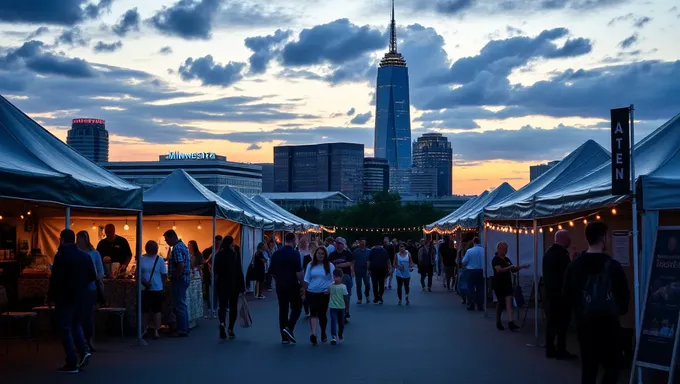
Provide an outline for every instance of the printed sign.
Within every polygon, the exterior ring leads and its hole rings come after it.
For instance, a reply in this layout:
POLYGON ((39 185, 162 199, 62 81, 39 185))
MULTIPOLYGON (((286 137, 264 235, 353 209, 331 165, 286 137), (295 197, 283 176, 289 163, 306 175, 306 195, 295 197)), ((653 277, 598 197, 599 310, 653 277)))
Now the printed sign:
POLYGON ((611 109, 611 133, 612 175, 612 195, 626 195, 631 192, 630 169, 630 127, 629 123, 630 109, 628 108, 611 109))
POLYGON ((216 154, 212 152, 207 152, 185 153, 176 151, 174 152, 170 152, 166 157, 167 160, 216 160, 216 154))

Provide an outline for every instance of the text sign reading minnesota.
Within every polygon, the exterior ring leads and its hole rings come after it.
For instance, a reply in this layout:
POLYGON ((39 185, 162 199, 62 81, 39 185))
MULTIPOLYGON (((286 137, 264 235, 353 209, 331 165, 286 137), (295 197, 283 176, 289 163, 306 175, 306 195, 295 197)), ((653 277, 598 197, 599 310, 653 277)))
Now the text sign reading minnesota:
POLYGON ((612 195, 626 195, 631 192, 630 177, 630 131, 629 118, 630 108, 611 109, 611 143, 612 165, 612 195))
POLYGON ((166 157, 167 160, 216 160, 216 154, 212 152, 205 152, 185 153, 176 151, 174 152, 170 152, 166 157))

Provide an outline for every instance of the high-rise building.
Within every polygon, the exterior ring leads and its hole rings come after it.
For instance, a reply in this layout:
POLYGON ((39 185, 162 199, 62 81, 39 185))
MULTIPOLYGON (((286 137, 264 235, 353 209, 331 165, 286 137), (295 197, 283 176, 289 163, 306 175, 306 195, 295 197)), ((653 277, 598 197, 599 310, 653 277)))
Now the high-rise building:
POLYGON ((554 165, 555 165, 560 162, 558 161, 552 161, 545 164, 537 164, 539 165, 530 166, 530 182, 533 181, 544 173, 551 169, 554 165))
POLYGON ((363 195, 363 176, 364 148, 363 144, 341 143, 330 143, 325 144, 294 146, 280 146, 274 148, 274 192, 340 192, 353 200, 359 200, 363 195))
POLYGON ((108 162, 109 154, 109 135, 105 127, 105 121, 101 119, 85 118, 72 119, 72 126, 67 135, 67 144, 88 159, 96 163, 108 162))
POLYGON ((389 166, 386 159, 367 157, 364 160, 364 171, 363 175, 364 187, 364 196, 369 197, 375 193, 387 191, 389 190, 389 166))
POLYGON ((374 139, 374 157, 385 158, 389 165, 391 174, 402 176, 391 178, 397 185, 390 185, 390 189, 400 192, 408 191, 408 174, 406 170, 412 166, 411 151, 411 129, 408 67, 404 58, 398 51, 397 44, 395 14, 393 0, 392 5, 392 15, 390 27, 390 35, 389 50, 380 62, 377 77, 375 126, 374 139))
POLYGON ((428 198, 438 197, 438 170, 435 168, 417 168, 413 167, 411 171, 410 178, 410 194, 413 196, 428 198))
POLYGON ((267 193, 274 192, 274 164, 270 163, 260 163, 254 165, 258 165, 262 167, 262 192, 267 193))
POLYGON ((439 133, 425 133, 413 143, 413 164, 416 169, 436 169, 437 184, 437 188, 435 196, 448 196, 452 195, 453 163, 453 153, 451 144, 446 137, 439 133))

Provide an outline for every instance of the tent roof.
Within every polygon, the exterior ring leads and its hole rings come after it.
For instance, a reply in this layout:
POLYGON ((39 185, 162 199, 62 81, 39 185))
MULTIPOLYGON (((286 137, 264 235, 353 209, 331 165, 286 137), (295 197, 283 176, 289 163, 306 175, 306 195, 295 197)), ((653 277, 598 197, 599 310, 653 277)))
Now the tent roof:
MULTIPOLYGON (((611 196, 611 160, 589 173, 560 189, 553 192, 538 196, 536 200, 537 217, 549 217, 589 210, 593 210, 617 204, 630 198, 630 196, 611 196)), ((678 160, 674 160, 677 154, 680 137, 680 115, 677 115, 635 145, 634 150, 636 175, 643 175, 641 179, 650 188, 650 184, 645 182, 645 176, 653 174, 658 170, 660 174, 666 174, 673 173, 672 168, 666 168, 666 166, 672 167, 678 160)), ((664 194, 669 198, 660 200, 672 205, 672 201, 678 202, 677 197, 668 195, 667 185, 660 189, 655 189, 660 199, 664 194)), ((654 197, 647 197, 644 201, 648 201, 654 197)), ((643 186, 643 195, 647 193, 643 186)), ((644 209, 653 209, 648 206, 644 209)), ((652 196, 656 193, 652 190, 652 196)), ((672 178, 666 180, 671 182, 672 178)))
MULTIPOLYGON (((658 155, 657 162, 655 169, 647 173, 641 173, 642 195, 642 207, 646 210, 680 209, 680 197, 677 192, 680 188, 680 113, 647 137, 639 145, 654 147, 653 151, 658 155)), ((635 162, 637 171, 640 160, 636 157, 635 162)))
POLYGON ((445 224, 461 214, 471 207, 476 201, 489 193, 486 189, 483 193, 477 196, 473 197, 467 201, 461 206, 446 216, 431 224, 426 226, 427 229, 432 229, 433 227, 445 225, 445 224))
POLYGON ((226 201, 202 185, 182 169, 177 169, 156 185, 144 192, 144 215, 157 215, 178 214, 216 217, 252 226, 261 226, 272 222, 247 212, 231 203, 226 201))
POLYGON ((95 164, 54 136, 0 95, 0 197, 47 202, 76 207, 85 207, 115 209, 142 210, 142 191, 140 187, 130 184, 95 164))
POLYGON ((221 191, 220 196, 221 198, 248 213, 266 220, 267 219, 271 221, 271 224, 267 226, 267 229, 294 229, 295 223, 280 215, 258 205, 242 193, 231 187, 227 186, 221 191))
POLYGON ((495 204, 502 200, 515 191, 515 190, 511 185, 504 181, 501 185, 485 194, 480 195, 477 199, 464 210, 459 213, 460 209, 448 220, 437 225, 439 226, 454 227, 459 225, 463 227, 475 227, 479 225, 479 218, 483 213, 485 207, 495 204))
POLYGON ((492 219, 532 219, 535 215, 534 200, 537 195, 556 191, 589 173, 611 159, 609 152, 593 140, 588 140, 545 173, 515 192, 508 196, 503 201, 484 209, 486 217, 492 219))
POLYGON ((261 195, 271 200, 322 200, 337 196, 338 196, 345 200, 352 201, 347 196, 340 192, 276 192, 274 193, 262 193, 261 195))
POLYGON ((281 215, 288 218, 292 221, 298 225, 301 225, 305 228, 319 228, 318 224, 315 224, 303 219, 284 209, 265 197, 260 195, 256 195, 251 198, 252 201, 269 209, 280 214, 281 215))

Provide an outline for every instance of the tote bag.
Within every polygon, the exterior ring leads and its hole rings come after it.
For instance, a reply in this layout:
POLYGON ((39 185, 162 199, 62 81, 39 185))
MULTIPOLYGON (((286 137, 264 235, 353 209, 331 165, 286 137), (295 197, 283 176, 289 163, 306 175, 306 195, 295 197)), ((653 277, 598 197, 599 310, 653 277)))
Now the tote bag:
POLYGON ((248 328, 252 326, 252 319, 245 295, 239 295, 238 313, 239 323, 242 328, 248 328))

